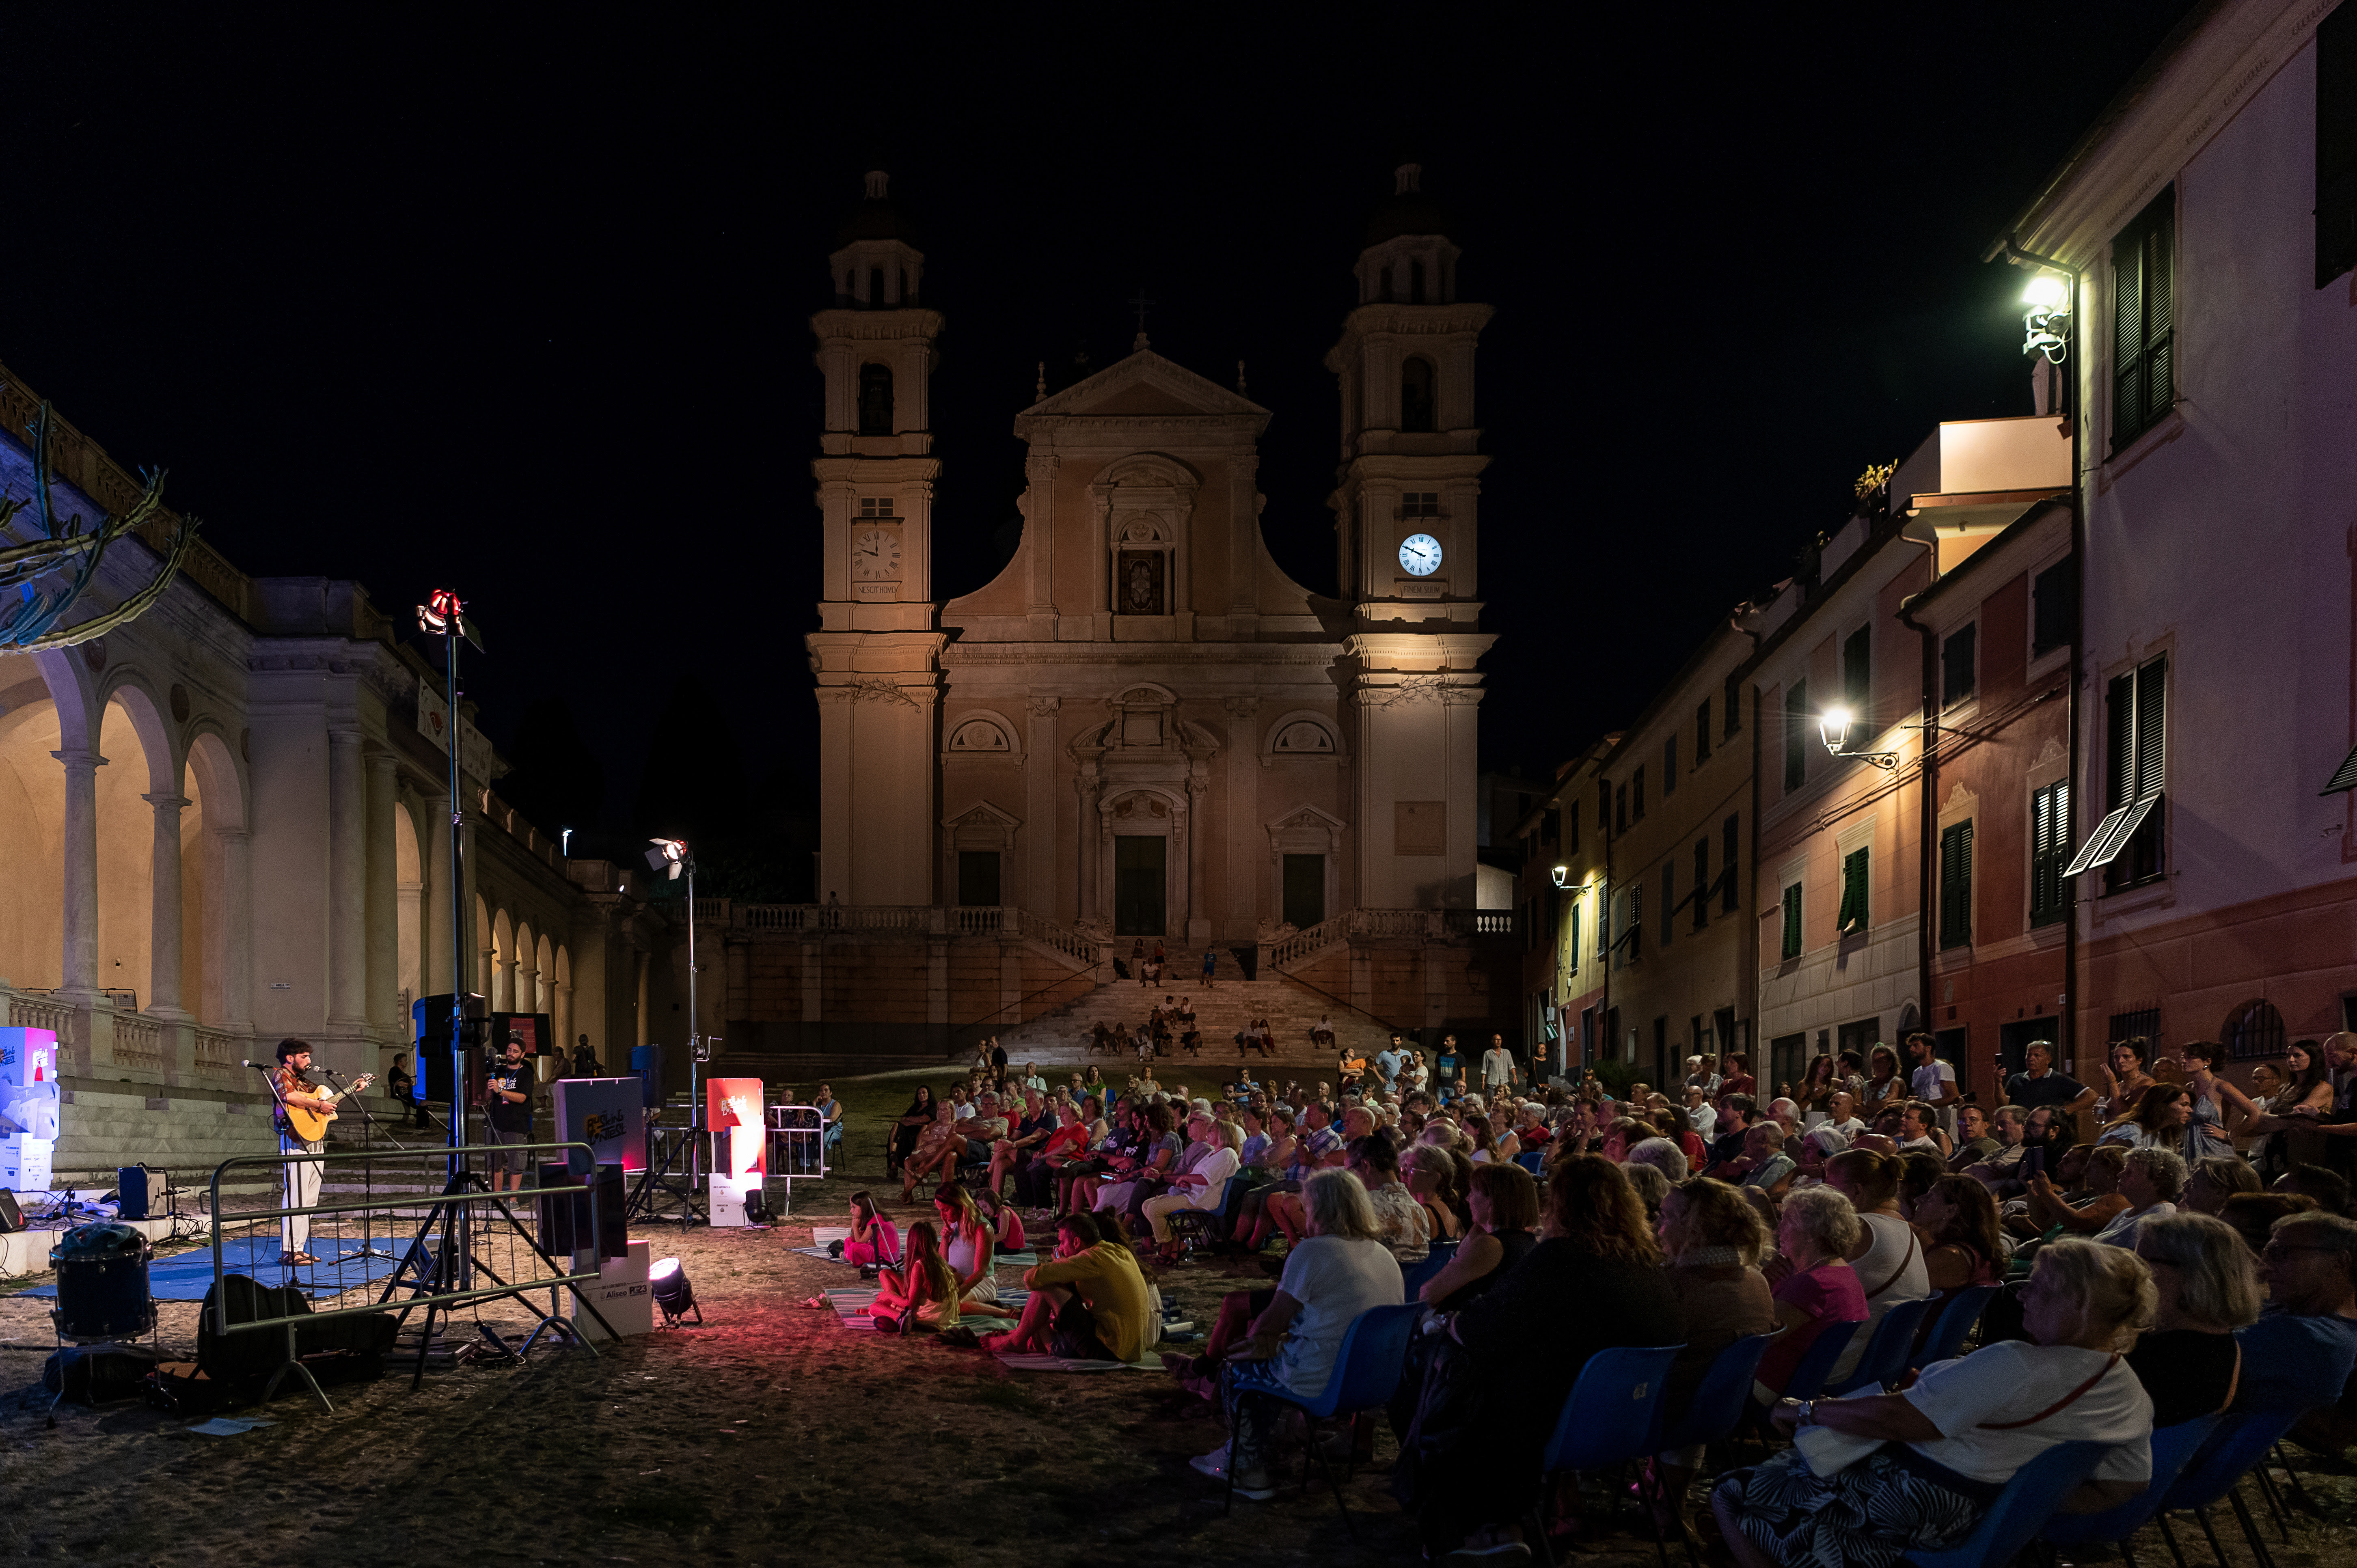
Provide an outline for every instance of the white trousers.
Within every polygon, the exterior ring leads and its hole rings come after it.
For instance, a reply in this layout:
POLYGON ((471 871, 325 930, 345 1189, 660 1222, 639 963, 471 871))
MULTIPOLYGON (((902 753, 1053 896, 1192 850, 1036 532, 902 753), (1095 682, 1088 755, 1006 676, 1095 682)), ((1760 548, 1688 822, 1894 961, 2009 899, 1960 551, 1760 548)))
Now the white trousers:
MULTIPOLYGON (((312 1161, 291 1161, 285 1165, 284 1207, 288 1208, 314 1207, 319 1198, 323 1166, 312 1161)), ((292 1253, 307 1250, 309 1216, 293 1216, 282 1219, 282 1252, 292 1253)), ((324 1142, 304 1142, 285 1132, 280 1140, 283 1154, 323 1154, 324 1142)))

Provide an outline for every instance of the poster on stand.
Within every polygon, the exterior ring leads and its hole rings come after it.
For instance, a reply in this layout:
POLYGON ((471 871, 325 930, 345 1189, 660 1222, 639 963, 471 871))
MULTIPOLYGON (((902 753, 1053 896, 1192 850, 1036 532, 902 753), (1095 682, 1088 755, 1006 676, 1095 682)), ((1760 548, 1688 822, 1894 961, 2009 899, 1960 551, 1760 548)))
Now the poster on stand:
POLYGON ((712 1133, 712 1173, 709 1184, 710 1223, 716 1227, 746 1225, 745 1195, 760 1189, 766 1172, 767 1134, 762 1080, 752 1078, 714 1078, 706 1080, 706 1123, 712 1133))
POLYGON ((57 1078, 57 1040, 54 1030, 12 1026, 0 1028, 0 1186, 17 1192, 45 1192, 51 1187, 54 1145, 59 1134, 60 1094, 57 1078))
POLYGON ((560 1079, 553 1086, 557 1139, 564 1142, 580 1141, 590 1144, 597 1165, 619 1164, 627 1174, 645 1168, 646 1143, 640 1079, 635 1078, 560 1079))

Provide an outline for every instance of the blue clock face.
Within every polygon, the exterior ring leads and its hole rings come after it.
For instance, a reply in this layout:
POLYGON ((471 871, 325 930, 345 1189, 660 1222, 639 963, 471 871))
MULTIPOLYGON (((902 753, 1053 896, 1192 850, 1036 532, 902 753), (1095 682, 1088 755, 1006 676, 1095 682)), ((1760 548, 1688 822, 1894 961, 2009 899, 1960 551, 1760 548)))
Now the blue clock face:
POLYGON ((1442 563, 1443 553, 1440 543, 1430 535, 1419 532, 1405 539, 1400 547, 1399 557, 1402 565, 1410 575, 1420 577, 1426 576, 1437 571, 1442 563))

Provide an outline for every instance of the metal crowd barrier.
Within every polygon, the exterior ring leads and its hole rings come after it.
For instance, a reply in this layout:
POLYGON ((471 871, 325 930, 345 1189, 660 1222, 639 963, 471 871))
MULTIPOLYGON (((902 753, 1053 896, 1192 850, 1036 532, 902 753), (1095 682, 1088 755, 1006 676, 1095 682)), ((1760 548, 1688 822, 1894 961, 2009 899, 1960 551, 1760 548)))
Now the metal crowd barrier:
POLYGON ((840 1124, 829 1127, 817 1105, 778 1103, 767 1107, 769 1176, 788 1181, 787 1204, 791 1208, 791 1181, 823 1179, 830 1171, 826 1157, 830 1133, 838 1131, 840 1124))
POLYGON ((524 1156, 534 1176, 543 1156, 561 1156, 570 1171, 597 1168, 590 1144, 578 1141, 505 1145, 238 1155, 218 1165, 210 1179, 213 1328, 222 1336, 276 1328, 285 1334, 286 1358, 264 1391, 266 1401, 289 1369, 299 1372, 324 1410, 333 1408, 296 1352, 298 1327, 395 1309, 399 1324, 420 1306, 426 1312, 412 1387, 421 1379, 436 1317, 458 1306, 495 1298, 513 1298, 540 1320, 522 1347, 526 1352, 543 1332, 553 1331, 597 1353, 559 1311, 564 1291, 612 1338, 615 1333, 580 1287, 600 1280, 597 1245, 602 1218, 600 1193, 595 1180, 493 1193, 478 1174, 493 1155, 524 1156), (331 1221, 320 1230, 341 1232, 355 1215, 361 1219, 362 1250, 300 1268, 317 1277, 285 1281, 334 1299, 366 1290, 374 1299, 278 1316, 232 1320, 225 1279, 239 1273, 253 1280, 265 1269, 293 1270, 282 1263, 231 1265, 226 1253, 233 1240, 252 1241, 264 1230, 283 1246, 285 1220, 331 1221), (411 1176, 424 1184, 381 1197, 259 1209, 222 1208, 224 1178, 251 1167, 274 1167, 283 1196, 285 1167, 304 1163, 321 1166, 323 1187, 329 1170, 361 1164, 370 1178, 411 1176), (557 1199, 572 1217, 587 1196, 587 1230, 574 1223, 572 1254, 562 1261, 545 1249, 511 1201, 557 1199), (505 1274, 481 1255, 493 1241, 506 1242, 505 1274), (468 1174, 453 1182, 447 1175, 452 1154, 465 1156, 468 1174), (550 1311, 544 1312, 526 1294, 548 1290, 550 1311), (372 1262, 392 1262, 390 1273, 377 1276, 372 1262), (360 1262, 359 1279, 346 1282, 353 1260, 360 1262), (383 1219, 382 1249, 375 1219, 383 1219))

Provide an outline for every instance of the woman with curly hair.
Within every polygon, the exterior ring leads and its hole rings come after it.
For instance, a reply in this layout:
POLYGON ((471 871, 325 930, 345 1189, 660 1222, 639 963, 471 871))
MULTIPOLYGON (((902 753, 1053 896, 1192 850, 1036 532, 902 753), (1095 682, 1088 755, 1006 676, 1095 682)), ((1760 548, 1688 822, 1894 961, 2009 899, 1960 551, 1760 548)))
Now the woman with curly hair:
POLYGON ((2190 1090, 2181 1085, 2156 1083, 2146 1089, 2132 1111, 2106 1123, 2097 1137, 2097 1144, 2120 1144, 2131 1148, 2164 1148, 2182 1155, 2194 1112, 2190 1090))
POLYGON ((1564 1158, 1545 1184, 1540 1242, 1477 1300, 1447 1318, 1446 1338, 1426 1374, 1415 1420, 1394 1470, 1394 1493, 1418 1516, 1426 1544, 1435 1560, 1460 1548, 1480 1552, 1509 1549, 1540 1493, 1542 1452, 1581 1369, 1600 1349, 1660 1343, 1681 1315, 1641 1203, 1620 1167, 1598 1155, 1564 1158))

